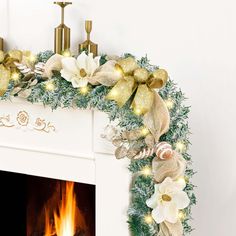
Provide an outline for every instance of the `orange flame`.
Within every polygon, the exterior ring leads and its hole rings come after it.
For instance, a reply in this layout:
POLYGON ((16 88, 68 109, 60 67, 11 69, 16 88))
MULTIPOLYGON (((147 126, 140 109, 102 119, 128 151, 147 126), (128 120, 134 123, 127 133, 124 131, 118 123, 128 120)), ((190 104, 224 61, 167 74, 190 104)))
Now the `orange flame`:
POLYGON ((76 212, 78 209, 76 205, 76 197, 74 191, 74 183, 70 182, 67 182, 66 185, 65 192, 62 197, 61 205, 60 205, 58 213, 55 211, 53 212, 54 224, 50 223, 50 218, 47 210, 46 209, 45 220, 45 236, 74 236, 76 232, 76 222, 79 221, 80 223, 81 228, 85 228, 86 226, 85 222, 80 212, 76 212))
POLYGON ((75 222, 76 204, 76 200, 74 192, 74 183, 67 182, 66 187, 66 193, 62 198, 62 202, 61 206, 59 210, 59 216, 58 214, 54 212, 54 216, 56 233, 57 236, 74 236, 76 229, 75 222))

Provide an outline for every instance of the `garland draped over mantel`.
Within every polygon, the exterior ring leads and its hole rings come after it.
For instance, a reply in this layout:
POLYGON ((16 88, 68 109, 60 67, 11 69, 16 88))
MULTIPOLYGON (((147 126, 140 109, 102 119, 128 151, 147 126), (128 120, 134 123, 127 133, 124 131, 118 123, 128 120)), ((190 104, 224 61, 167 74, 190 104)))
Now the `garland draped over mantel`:
POLYGON ((172 80, 168 79, 168 75, 166 71, 150 64, 146 56, 137 61, 134 56, 127 54, 121 57, 103 55, 95 58, 90 54, 83 52, 77 57, 69 55, 59 55, 48 51, 35 55, 28 51, 13 50, 6 53, 0 51, 0 100, 7 100, 14 96, 22 97, 32 103, 42 103, 54 109, 61 107, 87 109, 95 108, 108 114, 111 122, 105 129, 102 137, 112 142, 116 146, 115 156, 119 159, 127 157, 131 160, 129 168, 132 173, 131 200, 130 207, 128 211, 128 222, 133 236, 181 236, 192 231, 189 221, 191 217, 191 206, 197 202, 193 192, 194 186, 190 181, 195 172, 191 169, 191 157, 187 152, 189 144, 189 135, 188 118, 189 108, 183 104, 185 97, 172 80))

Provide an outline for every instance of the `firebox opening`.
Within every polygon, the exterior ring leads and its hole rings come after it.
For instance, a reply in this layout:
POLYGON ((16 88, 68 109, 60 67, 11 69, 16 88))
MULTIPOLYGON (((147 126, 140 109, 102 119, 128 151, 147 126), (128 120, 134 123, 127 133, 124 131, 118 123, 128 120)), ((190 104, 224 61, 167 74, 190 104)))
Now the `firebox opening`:
POLYGON ((0 176, 1 191, 0 194, 0 203, 1 207, 0 212, 1 217, 0 224, 2 235, 31 236, 95 236, 95 186, 86 184, 72 182, 19 174, 1 171, 0 176))

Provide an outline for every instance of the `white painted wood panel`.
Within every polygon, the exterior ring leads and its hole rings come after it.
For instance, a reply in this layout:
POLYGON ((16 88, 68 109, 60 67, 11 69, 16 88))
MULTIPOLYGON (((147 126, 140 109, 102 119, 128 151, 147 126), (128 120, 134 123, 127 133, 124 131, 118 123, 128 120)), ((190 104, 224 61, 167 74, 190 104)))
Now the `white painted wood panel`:
POLYGON ((15 147, 26 150, 34 150, 44 152, 78 157, 93 158, 93 149, 92 142, 93 138, 92 119, 92 111, 73 109, 58 109, 52 112, 51 108, 33 104, 23 101, 20 99, 13 99, 15 102, 0 102, 0 116, 9 115, 15 126, 11 128, 0 127, 1 136, 0 137, 0 146, 11 147, 15 147), (37 118, 43 119, 47 122, 51 122, 55 127, 55 132, 46 133, 34 130, 32 127, 37 118), (21 111, 26 111, 30 118, 28 127, 17 125, 17 114, 21 111))
POLYGON ((96 191, 96 210, 97 214, 96 231, 96 236, 128 236, 129 234, 128 226, 127 221, 127 212, 129 204, 130 195, 129 194, 130 180, 131 176, 128 170, 129 160, 126 159, 122 160, 117 160, 103 154, 96 154, 96 184, 97 182, 96 191))
POLYGON ((6 148, 0 147, 0 170, 26 174, 45 177, 85 183, 94 184, 96 183, 95 168, 95 163, 93 160, 78 158, 73 158, 71 157, 45 153, 22 150, 15 148, 6 148))

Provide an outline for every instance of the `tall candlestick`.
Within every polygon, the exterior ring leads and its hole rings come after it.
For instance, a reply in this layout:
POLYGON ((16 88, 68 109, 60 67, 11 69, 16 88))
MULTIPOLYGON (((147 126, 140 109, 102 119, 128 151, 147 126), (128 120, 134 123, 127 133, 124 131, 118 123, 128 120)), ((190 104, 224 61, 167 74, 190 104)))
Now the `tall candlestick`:
POLYGON ((3 38, 0 37, 0 50, 3 51, 4 49, 4 42, 3 38))
POLYGON ((64 51, 69 50, 70 48, 70 28, 65 25, 64 20, 64 10, 66 6, 72 4, 72 2, 54 2, 54 4, 56 4, 60 6, 61 8, 61 24, 56 28, 55 29, 54 49, 54 52, 60 54, 64 51))
POLYGON ((93 53, 93 56, 97 56, 98 52, 98 45, 94 43, 90 40, 90 34, 92 30, 92 21, 88 20, 86 20, 85 23, 85 28, 87 35, 87 40, 80 44, 79 45, 79 52, 81 53, 83 51, 88 51, 89 53, 93 53))

